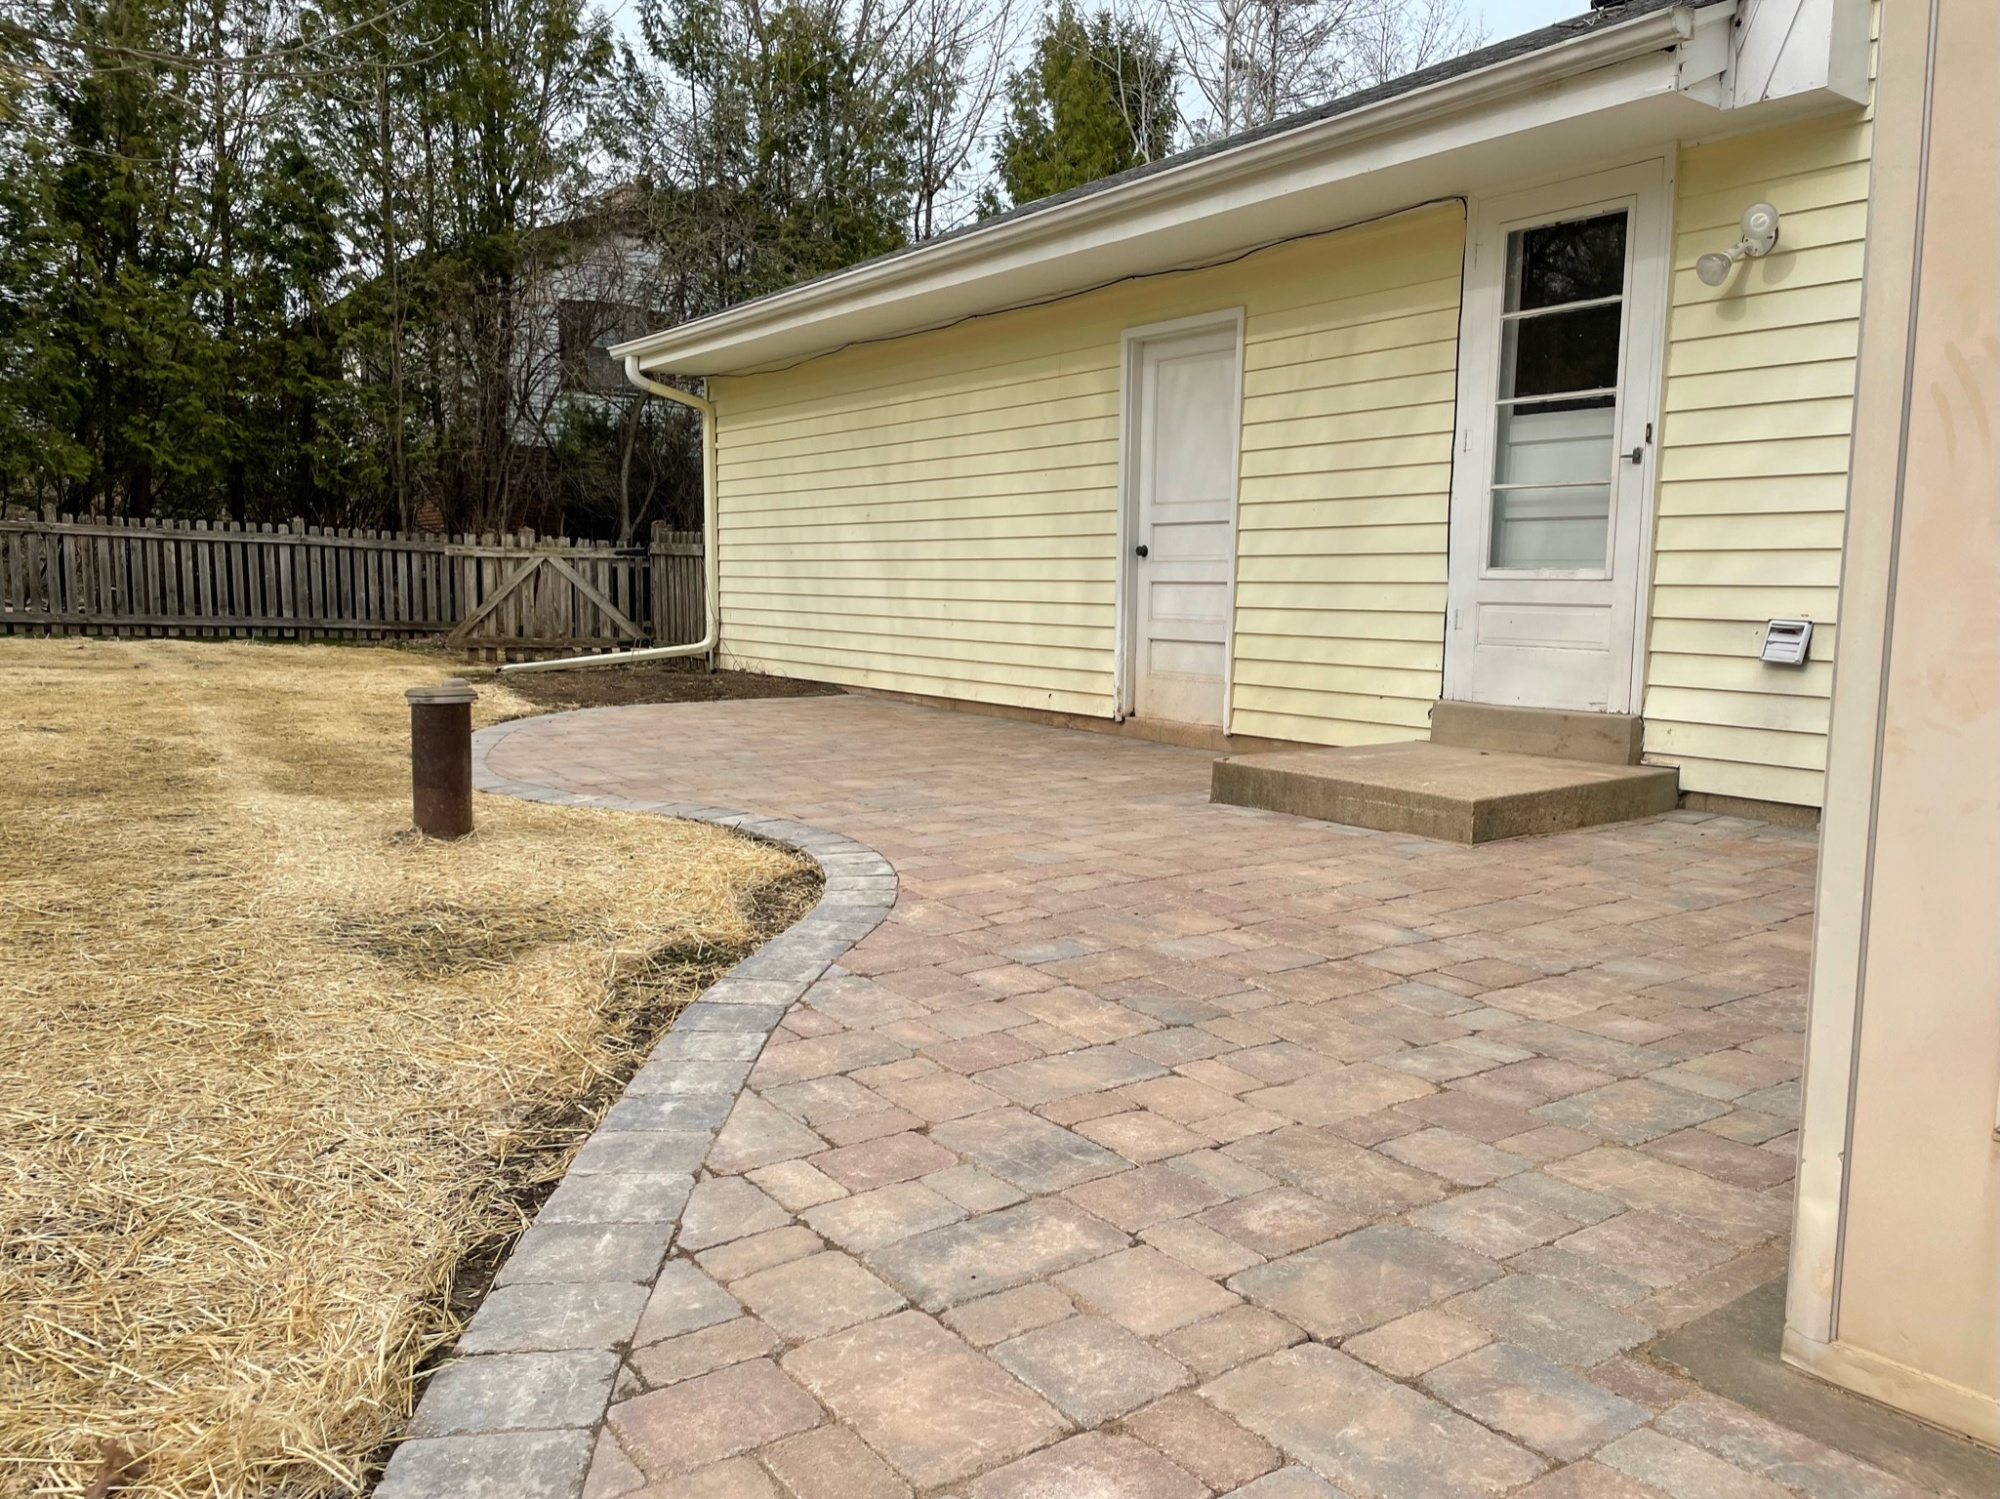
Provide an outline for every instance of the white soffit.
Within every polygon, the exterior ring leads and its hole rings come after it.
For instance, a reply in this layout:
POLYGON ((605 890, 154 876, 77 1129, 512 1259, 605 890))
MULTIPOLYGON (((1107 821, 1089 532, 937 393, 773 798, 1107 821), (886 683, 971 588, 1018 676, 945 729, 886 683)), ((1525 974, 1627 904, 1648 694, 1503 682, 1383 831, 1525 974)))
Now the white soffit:
MULTIPOLYGON (((1279 241, 1347 226, 1505 181, 1541 179, 1657 151, 1674 141, 1846 102, 1822 83, 1776 103, 1760 93, 1754 119, 1730 119, 1732 57, 1738 48, 1735 5, 1667 8, 1327 118, 1175 164, 1102 190, 834 274, 613 348, 649 373, 704 377, 776 368, 856 343, 885 339, 1079 292, 1123 278, 1209 264, 1279 241)), ((1804 0, 1845 9, 1852 0, 1804 0)))

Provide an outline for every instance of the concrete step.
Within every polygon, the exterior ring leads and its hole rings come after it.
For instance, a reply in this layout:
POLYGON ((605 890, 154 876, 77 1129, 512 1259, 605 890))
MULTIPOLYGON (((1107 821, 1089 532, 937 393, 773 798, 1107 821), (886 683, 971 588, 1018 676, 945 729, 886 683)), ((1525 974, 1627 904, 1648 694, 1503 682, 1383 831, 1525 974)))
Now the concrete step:
POLYGON ((1636 715, 1529 708, 1440 700, 1432 705, 1430 739, 1434 744, 1618 765, 1638 765, 1643 745, 1643 719, 1636 715))
POLYGON ((1668 767, 1639 767, 1488 751, 1423 742, 1285 751, 1218 758, 1212 768, 1211 801, 1293 814, 1338 823, 1471 844, 1639 818, 1672 810, 1678 801, 1678 771, 1668 767))

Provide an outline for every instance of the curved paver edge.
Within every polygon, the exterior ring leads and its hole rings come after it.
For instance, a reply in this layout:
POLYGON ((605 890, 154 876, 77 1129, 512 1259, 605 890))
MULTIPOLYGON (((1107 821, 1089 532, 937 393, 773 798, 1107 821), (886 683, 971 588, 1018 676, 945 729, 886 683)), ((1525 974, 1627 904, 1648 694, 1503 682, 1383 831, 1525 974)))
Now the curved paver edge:
POLYGON ((685 1009, 581 1148, 559 1184, 497 1274, 492 1290, 461 1336, 453 1360, 435 1373, 375 1492, 375 1499, 568 1499, 581 1492, 621 1361, 671 1244, 693 1181, 773 1028, 845 953, 885 919, 898 891, 894 868, 878 851, 845 836, 794 821, 704 805, 571 792, 501 776, 487 764, 491 752, 517 729, 553 718, 626 711, 613 706, 513 720, 474 733, 474 785, 479 790, 552 804, 635 810, 720 825, 794 849, 817 862, 826 880, 813 911, 740 962, 685 1009))

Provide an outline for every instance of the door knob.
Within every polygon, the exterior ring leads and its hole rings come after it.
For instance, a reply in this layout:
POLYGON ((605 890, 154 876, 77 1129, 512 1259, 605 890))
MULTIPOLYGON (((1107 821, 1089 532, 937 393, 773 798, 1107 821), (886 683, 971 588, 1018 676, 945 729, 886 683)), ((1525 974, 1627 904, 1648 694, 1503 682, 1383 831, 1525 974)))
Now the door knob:
POLYGON ((1142 543, 1137 545, 1134 550, 1136 556, 1142 559, 1146 558, 1149 554, 1149 549, 1147 545, 1142 543))

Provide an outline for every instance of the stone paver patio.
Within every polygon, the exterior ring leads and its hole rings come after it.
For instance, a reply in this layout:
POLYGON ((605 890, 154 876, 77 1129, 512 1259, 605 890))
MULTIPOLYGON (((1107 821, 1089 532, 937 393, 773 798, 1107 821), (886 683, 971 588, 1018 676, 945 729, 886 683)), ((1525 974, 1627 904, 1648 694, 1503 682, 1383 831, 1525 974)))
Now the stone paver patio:
POLYGON ((1866 1499, 1921 1491, 1685 1384, 1630 1350, 1783 1273, 1815 841, 1808 833, 1699 814, 1468 849, 1208 804, 1208 756, 1190 751, 852 697, 602 710, 526 723, 490 753, 497 775, 563 791, 752 809, 845 835, 886 855, 899 879, 893 912, 819 979, 770 1036, 696 1176, 673 1245, 624 1352, 585 1488, 588 1499, 892 1499, 949 1494, 964 1499, 1404 1499, 1516 1493, 1536 1499, 1866 1499))

